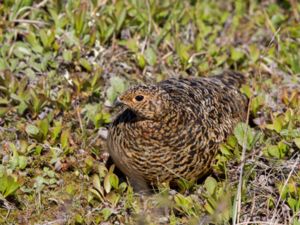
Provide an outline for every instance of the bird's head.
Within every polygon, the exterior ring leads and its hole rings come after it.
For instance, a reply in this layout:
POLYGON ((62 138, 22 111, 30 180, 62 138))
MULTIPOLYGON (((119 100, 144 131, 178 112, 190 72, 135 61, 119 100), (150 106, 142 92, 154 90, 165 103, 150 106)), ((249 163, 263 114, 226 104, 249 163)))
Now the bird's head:
POLYGON ((139 85, 131 88, 121 95, 116 100, 117 104, 122 104, 126 106, 134 112, 138 116, 141 118, 153 120, 159 119, 168 113, 170 104, 169 95, 166 91, 159 87, 154 85, 144 86, 146 85, 139 85))

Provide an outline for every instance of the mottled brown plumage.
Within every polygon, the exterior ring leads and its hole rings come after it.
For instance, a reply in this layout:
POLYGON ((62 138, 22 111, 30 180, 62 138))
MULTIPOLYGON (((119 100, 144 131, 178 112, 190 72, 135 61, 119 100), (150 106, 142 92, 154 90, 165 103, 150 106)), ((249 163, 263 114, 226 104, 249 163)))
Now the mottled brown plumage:
POLYGON ((128 176, 136 190, 146 189, 148 184, 155 184, 166 181, 173 182, 180 178, 191 180, 199 178, 209 171, 219 145, 232 131, 237 122, 245 120, 247 109, 247 99, 239 90, 240 85, 245 82, 245 77, 239 73, 227 71, 220 75, 203 78, 177 79, 168 79, 153 85, 141 85, 133 87, 119 97, 119 101, 125 105, 125 109, 121 112, 109 128, 108 145, 110 155, 118 168, 128 176))

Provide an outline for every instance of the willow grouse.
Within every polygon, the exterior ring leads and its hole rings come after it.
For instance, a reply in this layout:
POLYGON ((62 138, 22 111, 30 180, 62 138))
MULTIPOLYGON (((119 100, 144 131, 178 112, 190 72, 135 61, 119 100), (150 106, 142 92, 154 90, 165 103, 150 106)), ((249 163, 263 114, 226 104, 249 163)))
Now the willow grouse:
POLYGON ((109 152, 116 166, 129 178, 130 182, 137 191, 147 190, 149 184, 156 185, 160 182, 174 182, 178 179, 194 180, 206 174, 211 169, 211 163, 217 152, 219 144, 223 142, 239 121, 245 120, 247 112, 247 99, 239 90, 240 86, 245 82, 245 78, 241 73, 226 71, 219 75, 202 78, 177 79, 173 78, 162 81, 154 85, 139 85, 131 88, 118 97, 118 101, 124 105, 124 109, 117 117, 109 128, 108 143, 109 152))

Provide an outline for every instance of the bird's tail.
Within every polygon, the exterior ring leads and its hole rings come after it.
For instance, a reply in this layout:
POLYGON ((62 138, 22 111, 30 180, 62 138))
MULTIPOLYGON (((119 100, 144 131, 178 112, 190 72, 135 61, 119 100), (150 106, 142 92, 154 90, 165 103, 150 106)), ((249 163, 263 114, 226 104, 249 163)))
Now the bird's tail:
POLYGON ((231 85, 236 87, 239 88, 244 84, 246 83, 247 78, 244 74, 234 71, 229 70, 225 71, 221 74, 214 76, 219 79, 224 83, 228 85, 231 85))

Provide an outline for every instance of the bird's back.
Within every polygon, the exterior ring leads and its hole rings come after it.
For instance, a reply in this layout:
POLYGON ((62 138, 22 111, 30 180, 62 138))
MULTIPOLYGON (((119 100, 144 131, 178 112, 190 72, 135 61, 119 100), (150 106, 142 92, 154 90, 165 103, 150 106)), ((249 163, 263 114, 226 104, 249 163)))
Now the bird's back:
POLYGON ((246 115, 246 110, 248 102, 247 98, 238 90, 246 81, 245 75, 235 72, 227 71, 222 74, 208 77, 198 78, 176 79, 172 78, 158 83, 158 85, 168 92, 173 102, 182 110, 189 110, 196 118, 200 118, 203 120, 215 120, 219 122, 225 117, 245 119, 246 115))

